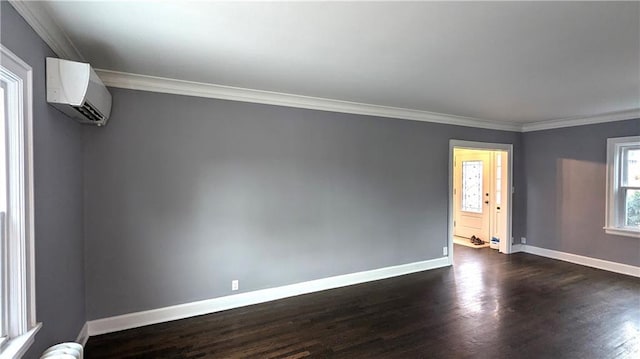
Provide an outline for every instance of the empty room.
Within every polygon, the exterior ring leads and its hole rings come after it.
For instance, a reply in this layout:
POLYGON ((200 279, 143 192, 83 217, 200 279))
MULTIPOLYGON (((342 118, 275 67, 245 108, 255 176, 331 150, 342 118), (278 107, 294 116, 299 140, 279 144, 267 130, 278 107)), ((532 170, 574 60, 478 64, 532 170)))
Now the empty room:
POLYGON ((0 359, 195 358, 640 358, 640 2, 573 2, 148 1, 0 1, 0 239, 0 359))

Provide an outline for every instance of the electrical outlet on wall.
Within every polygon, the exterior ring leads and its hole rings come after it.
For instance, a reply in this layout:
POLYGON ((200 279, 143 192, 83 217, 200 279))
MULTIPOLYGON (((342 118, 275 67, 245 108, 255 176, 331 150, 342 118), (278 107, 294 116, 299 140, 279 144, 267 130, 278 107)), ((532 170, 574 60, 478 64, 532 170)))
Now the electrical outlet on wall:
POLYGON ((443 256, 447 256, 448 254, 448 247, 446 246, 444 247, 443 248, 443 256))
POLYGON ((239 289, 239 281, 237 280, 232 280, 231 288, 233 292, 234 291, 235 291, 239 289))
POLYGON ((521 242, 522 244, 526 244, 527 239, 525 238, 527 237, 521 237, 521 242))

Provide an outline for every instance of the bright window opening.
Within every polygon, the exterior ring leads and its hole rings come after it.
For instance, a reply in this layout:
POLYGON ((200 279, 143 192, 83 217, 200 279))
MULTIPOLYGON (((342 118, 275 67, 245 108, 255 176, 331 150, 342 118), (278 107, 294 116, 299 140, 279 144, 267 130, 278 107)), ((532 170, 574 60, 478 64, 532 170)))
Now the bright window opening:
POLYGON ((640 237, 640 136, 613 138, 608 139, 607 158, 608 175, 607 180, 607 215, 605 221, 605 231, 610 234, 636 237, 640 237))
POLYGON ((33 211, 32 120, 32 71, 30 66, 0 44, 0 358, 18 358, 23 356, 33 341, 34 337, 40 326, 35 320, 35 296, 33 234, 33 211))

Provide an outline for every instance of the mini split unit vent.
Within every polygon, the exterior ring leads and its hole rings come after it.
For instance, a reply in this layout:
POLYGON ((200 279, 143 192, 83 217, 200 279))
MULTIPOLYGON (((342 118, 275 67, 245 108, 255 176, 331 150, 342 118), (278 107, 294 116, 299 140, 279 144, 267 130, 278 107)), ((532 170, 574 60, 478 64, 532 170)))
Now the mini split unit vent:
POLYGON ((110 115, 112 99, 110 93, 89 64, 53 58, 46 58, 47 82, 47 101, 59 110, 74 119, 82 123, 100 126, 105 125, 110 115))

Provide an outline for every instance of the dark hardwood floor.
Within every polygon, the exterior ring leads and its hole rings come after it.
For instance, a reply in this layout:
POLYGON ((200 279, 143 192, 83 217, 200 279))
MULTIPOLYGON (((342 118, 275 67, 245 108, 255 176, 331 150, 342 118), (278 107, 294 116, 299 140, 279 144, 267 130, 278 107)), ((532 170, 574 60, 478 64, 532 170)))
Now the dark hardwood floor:
POLYGON ((640 279, 522 253, 507 256, 490 249, 474 249, 455 245, 455 266, 301 296, 182 320, 93 337, 88 341, 85 358, 353 358, 640 358, 640 279))

